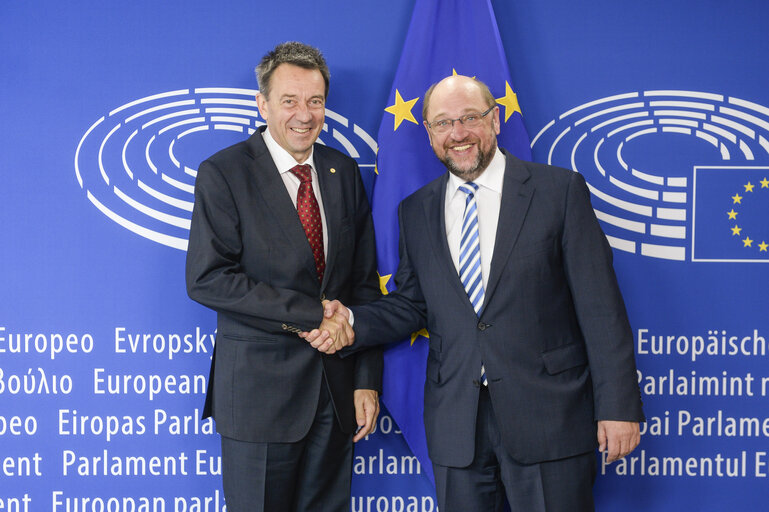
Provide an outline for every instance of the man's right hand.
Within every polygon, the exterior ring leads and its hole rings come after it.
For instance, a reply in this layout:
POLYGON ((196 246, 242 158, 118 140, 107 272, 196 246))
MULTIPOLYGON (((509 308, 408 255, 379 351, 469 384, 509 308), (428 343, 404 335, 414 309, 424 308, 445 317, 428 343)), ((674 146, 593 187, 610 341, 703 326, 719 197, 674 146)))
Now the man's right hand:
POLYGON ((349 310, 340 303, 337 299, 333 301, 323 301, 324 309, 324 318, 320 326, 312 331, 300 333, 300 337, 304 338, 312 347, 323 353, 332 354, 345 347, 353 344, 354 340, 354 332, 348 321, 349 319, 349 310))

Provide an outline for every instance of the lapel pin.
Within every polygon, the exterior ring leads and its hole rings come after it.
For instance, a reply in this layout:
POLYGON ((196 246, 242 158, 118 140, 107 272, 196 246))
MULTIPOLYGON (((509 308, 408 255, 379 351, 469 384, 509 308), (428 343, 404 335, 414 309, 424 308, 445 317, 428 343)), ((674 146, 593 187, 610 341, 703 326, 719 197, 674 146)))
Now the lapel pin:
POLYGON ((330 170, 329 170, 331 174, 335 174, 336 173, 336 169, 334 168, 330 168, 330 170))

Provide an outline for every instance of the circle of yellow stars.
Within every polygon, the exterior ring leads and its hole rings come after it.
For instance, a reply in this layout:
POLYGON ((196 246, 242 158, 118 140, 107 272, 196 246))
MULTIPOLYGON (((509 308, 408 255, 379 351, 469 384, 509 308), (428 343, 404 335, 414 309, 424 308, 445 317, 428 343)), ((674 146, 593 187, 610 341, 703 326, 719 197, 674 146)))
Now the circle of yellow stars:
MULTIPOLYGON (((754 193, 756 185, 750 182, 743 185, 744 191, 742 197, 739 192, 731 197, 733 206, 731 210, 726 212, 730 221, 735 221, 734 225, 731 227, 732 235, 740 238, 744 248, 753 248, 755 240, 751 239, 746 232, 743 236, 743 229, 737 224, 739 211, 736 211, 734 205, 742 205, 742 200, 754 193)), ((769 245, 764 239, 756 246, 760 252, 769 252, 769 245)), ((769 180, 765 177, 759 182, 761 190, 764 188, 769 189, 769 180)))
MULTIPOLYGON (((408 121, 418 125, 419 124, 414 116, 412 110, 420 98, 418 97, 408 100, 404 100, 399 90, 396 87, 394 104, 383 109, 394 116, 394 130, 395 132, 404 121, 408 121)), ((507 122, 512 115, 516 112, 522 115, 517 95, 513 90, 509 82, 505 81, 505 95, 495 99, 498 104, 505 107, 504 121, 507 122)), ((455 68, 452 75, 457 75, 455 68)))

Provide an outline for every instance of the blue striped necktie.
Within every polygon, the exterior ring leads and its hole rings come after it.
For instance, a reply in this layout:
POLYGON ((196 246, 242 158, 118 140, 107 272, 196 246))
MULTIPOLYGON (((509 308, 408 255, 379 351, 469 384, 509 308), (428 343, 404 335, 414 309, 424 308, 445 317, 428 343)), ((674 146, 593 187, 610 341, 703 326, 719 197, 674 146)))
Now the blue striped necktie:
MULTIPOLYGON (((484 300, 484 289, 483 285, 480 253, 478 211, 475 196, 479 186, 473 182, 469 181, 459 186, 459 189, 467 195, 462 225, 461 234, 459 264, 459 276, 476 314, 480 315, 484 300)), ((481 369, 481 381, 483 385, 488 385, 483 363, 481 369)))

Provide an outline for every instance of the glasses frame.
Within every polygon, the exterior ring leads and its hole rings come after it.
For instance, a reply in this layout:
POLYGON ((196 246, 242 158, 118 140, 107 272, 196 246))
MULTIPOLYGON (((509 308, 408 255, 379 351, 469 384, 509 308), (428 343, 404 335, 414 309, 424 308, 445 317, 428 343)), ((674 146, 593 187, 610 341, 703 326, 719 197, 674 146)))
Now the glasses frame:
POLYGON ((447 133, 453 129, 454 122, 458 121, 464 126, 466 122, 466 117, 479 116, 479 120, 481 120, 487 116, 497 105, 493 105, 487 110, 479 114, 475 113, 466 114, 458 118, 448 119, 442 119, 436 120, 432 122, 428 122, 427 125, 431 130, 435 131, 434 125, 439 122, 450 122, 450 126, 442 133, 447 133))

